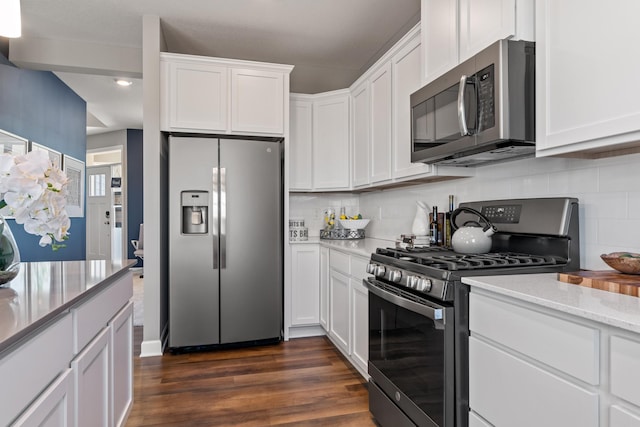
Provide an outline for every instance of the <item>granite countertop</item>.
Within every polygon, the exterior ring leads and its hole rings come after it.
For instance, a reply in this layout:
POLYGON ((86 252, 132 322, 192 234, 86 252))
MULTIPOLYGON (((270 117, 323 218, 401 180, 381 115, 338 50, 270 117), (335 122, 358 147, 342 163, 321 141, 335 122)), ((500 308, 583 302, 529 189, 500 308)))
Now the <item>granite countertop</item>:
POLYGON ((590 288, 558 281, 556 272, 555 273, 535 274, 468 277, 462 279, 462 282, 474 287, 542 306, 630 331, 640 333, 640 298, 632 296, 590 288))
POLYGON ((317 237, 309 237, 309 240, 305 241, 291 241, 290 244, 319 244, 326 247, 339 250, 353 254, 369 258, 376 249, 380 247, 395 247, 395 241, 371 238, 358 239, 354 240, 335 240, 321 239, 317 237))
POLYGON ((10 282, 0 288, 0 352, 55 318, 62 312, 94 295, 128 271, 129 267, 136 264, 136 260, 109 261, 99 260, 83 261, 25 262, 21 264, 19 274, 10 282))

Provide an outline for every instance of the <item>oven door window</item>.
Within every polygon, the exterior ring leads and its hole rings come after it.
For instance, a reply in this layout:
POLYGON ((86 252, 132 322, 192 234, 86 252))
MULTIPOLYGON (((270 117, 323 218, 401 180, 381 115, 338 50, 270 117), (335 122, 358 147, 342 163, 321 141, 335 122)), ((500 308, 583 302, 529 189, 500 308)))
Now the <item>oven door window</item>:
POLYGON ((389 302, 369 292, 369 363, 373 365, 438 425, 444 425, 445 411, 445 400, 452 397, 446 396, 448 389, 445 381, 453 381, 453 377, 447 378, 449 365, 445 359, 453 357, 449 352, 448 338, 443 324, 389 302))

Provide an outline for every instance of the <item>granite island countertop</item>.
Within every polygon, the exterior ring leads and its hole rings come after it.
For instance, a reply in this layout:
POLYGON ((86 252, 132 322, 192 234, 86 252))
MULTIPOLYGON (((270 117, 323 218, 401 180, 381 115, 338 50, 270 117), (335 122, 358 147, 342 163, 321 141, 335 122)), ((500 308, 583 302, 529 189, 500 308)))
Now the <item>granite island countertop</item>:
POLYGON ((0 355, 13 345, 56 318, 61 313, 93 296, 122 276, 135 264, 137 260, 106 261, 102 260, 85 260, 81 261, 22 262, 19 274, 10 282, 0 288, 0 355))
POLYGON ((640 298, 622 294, 600 290, 558 281, 556 272, 543 274, 531 274, 469 277, 463 278, 462 282, 471 286, 472 293, 473 287, 545 307, 640 334, 640 298))

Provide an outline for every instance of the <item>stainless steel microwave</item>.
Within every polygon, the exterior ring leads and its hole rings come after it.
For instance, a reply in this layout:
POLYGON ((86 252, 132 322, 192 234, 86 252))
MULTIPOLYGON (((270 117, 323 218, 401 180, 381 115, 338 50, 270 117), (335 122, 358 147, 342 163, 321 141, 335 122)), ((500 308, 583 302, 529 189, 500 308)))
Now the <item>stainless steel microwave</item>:
POLYGON ((535 152, 535 42, 500 40, 412 94, 410 98, 412 123, 411 136, 411 161, 454 166, 473 166, 532 156, 535 152))

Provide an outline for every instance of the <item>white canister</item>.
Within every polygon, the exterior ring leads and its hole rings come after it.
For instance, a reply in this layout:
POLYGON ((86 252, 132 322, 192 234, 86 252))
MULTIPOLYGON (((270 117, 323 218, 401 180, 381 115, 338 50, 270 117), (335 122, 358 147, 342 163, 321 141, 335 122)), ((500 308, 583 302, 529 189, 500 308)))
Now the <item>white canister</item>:
POLYGON ((308 228, 306 227, 290 227, 290 232, 289 230, 290 237, 290 241, 294 242, 295 241, 307 241, 308 239, 308 228))

